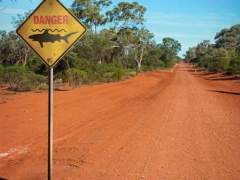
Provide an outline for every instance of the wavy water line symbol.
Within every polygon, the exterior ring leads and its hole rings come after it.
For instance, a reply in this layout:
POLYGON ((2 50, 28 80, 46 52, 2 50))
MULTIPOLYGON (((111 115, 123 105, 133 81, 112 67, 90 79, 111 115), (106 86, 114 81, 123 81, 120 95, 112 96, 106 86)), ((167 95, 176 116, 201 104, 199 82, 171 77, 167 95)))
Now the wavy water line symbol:
POLYGON ((54 30, 50 29, 30 29, 34 32, 43 32, 47 30, 48 31, 53 32, 57 31, 58 32, 68 32, 64 29, 52 29, 54 30))

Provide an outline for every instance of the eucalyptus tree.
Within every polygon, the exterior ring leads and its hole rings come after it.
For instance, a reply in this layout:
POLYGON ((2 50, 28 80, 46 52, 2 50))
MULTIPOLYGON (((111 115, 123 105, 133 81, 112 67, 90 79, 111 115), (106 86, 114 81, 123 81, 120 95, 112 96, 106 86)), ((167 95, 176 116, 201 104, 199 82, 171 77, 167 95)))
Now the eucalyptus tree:
POLYGON ((113 62, 113 58, 119 50, 118 48, 119 48, 118 44, 113 40, 116 36, 116 32, 113 31, 108 29, 104 29, 98 33, 89 35, 83 37, 81 41, 79 41, 73 51, 80 55, 80 58, 86 60, 90 63, 96 64, 99 63, 99 64, 106 63, 111 63, 113 62))
POLYGON ((144 50, 142 50, 143 53, 139 53, 141 48, 138 43, 143 39, 140 34, 142 34, 144 30, 140 30, 140 29, 144 22, 144 15, 146 11, 145 7, 136 2, 120 2, 111 10, 106 13, 106 14, 108 18, 108 22, 112 24, 113 25, 113 29, 117 32, 117 36, 114 41, 118 44, 119 48, 118 47, 119 52, 118 53, 119 57, 125 66, 127 66, 132 63, 128 60, 132 57, 129 57, 134 53, 133 59, 137 62, 139 69, 140 69, 143 56, 144 50))
POLYGON ((103 14, 103 10, 109 7, 112 3, 112 1, 110 0, 74 0, 71 6, 71 8, 73 12, 77 17, 78 18, 93 31, 94 28, 96 34, 97 32, 97 27, 103 25, 105 25, 107 21, 107 19, 104 13, 103 14))
POLYGON ((139 29, 141 30, 136 31, 136 40, 134 44, 134 60, 135 60, 137 64, 138 70, 141 70, 142 63, 144 56, 144 55, 146 52, 151 46, 151 45, 153 42, 154 35, 148 30, 144 28, 139 29))
POLYGON ((144 21, 144 15, 146 11, 146 8, 138 3, 139 2, 131 2, 133 3, 127 2, 120 2, 120 3, 116 5, 113 9, 107 12, 106 15, 108 16, 108 20, 109 22, 114 24, 114 27, 119 29, 129 27, 131 28, 136 27, 139 25, 142 25, 144 21))
POLYGON ((4 64, 12 65, 17 64, 21 64, 24 66, 26 65, 29 55, 30 51, 23 42, 17 35, 14 31, 7 33, 3 31, 1 31, 0 34, 0 45, 1 63, 4 64))
POLYGON ((196 47, 190 47, 187 51, 185 56, 185 60, 188 62, 194 62, 194 61, 196 58, 196 47))
POLYGON ((239 56, 240 54, 240 36, 238 39, 236 50, 239 56))
POLYGON ((215 37, 216 43, 216 47, 219 48, 225 48, 229 50, 233 49, 235 50, 238 45, 238 44, 240 37, 240 24, 237 24, 235 25, 228 29, 229 28, 224 29, 217 33, 215 37))
POLYGON ((168 37, 164 38, 163 37, 162 43, 159 45, 163 52, 162 59, 165 63, 167 66, 171 66, 176 58, 176 57, 178 53, 181 49, 181 44, 176 40, 172 38, 168 37))
POLYGON ((11 22, 14 27, 16 28, 20 26, 24 21, 26 18, 27 20, 27 18, 31 13, 33 11, 28 11, 23 14, 17 14, 16 16, 12 17, 12 22, 11 22))

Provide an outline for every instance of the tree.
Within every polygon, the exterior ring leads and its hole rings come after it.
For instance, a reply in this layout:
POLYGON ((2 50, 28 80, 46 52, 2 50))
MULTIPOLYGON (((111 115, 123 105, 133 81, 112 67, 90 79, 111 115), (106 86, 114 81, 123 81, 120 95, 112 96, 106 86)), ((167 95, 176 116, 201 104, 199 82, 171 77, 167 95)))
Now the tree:
POLYGON ((5 31, 1 31, 0 34, 0 45, 1 63, 6 64, 22 64, 24 67, 27 63, 27 60, 29 56, 30 52, 30 50, 25 44, 17 35, 15 32, 9 32, 8 35, 5 31))
MULTIPOLYGON (((56 78, 60 79, 64 82, 69 82, 73 80, 77 84, 84 79, 83 83, 118 80, 125 76, 130 76, 136 74, 136 70, 142 71, 155 69, 173 65, 177 58, 177 54, 182 47, 179 42, 171 38, 164 38, 162 44, 157 44, 153 39, 153 34, 144 27, 144 16, 146 8, 136 2, 121 2, 113 7, 111 0, 74 0, 72 4, 71 8, 77 17, 92 30, 87 32, 86 34, 63 59, 55 68, 56 78)), ((20 68, 28 70, 38 74, 46 75, 47 73, 45 65, 41 63, 38 56, 34 54, 16 34, 15 32, 8 32, 0 31, 0 56, 1 70, 9 66, 18 64, 20 68)), ((18 27, 31 12, 24 13, 26 14, 16 16, 13 20, 14 26, 18 27)))
POLYGON ((189 48, 189 49, 186 53, 185 58, 187 62, 194 62, 196 58, 196 48, 194 47, 193 47, 189 48))
POLYGON ((33 11, 27 11, 29 12, 25 12, 22 16, 22 14, 17 14, 17 16, 12 18, 12 23, 16 29, 18 27, 25 21, 23 20, 27 19, 28 15, 29 17, 32 12, 33 11))
POLYGON ((86 25, 93 31, 93 27, 95 31, 96 34, 97 30, 97 27, 101 25, 105 25, 107 21, 107 19, 104 13, 102 13, 103 9, 108 7, 112 4, 111 0, 74 0, 74 1, 71 6, 71 8, 75 15, 86 25))
POLYGON ((240 56, 239 51, 240 25, 238 24, 237 24, 228 29, 224 29, 222 30, 218 33, 217 34, 215 38, 215 44, 210 44, 210 42, 205 40, 197 45, 197 46, 190 49, 188 50, 186 58, 191 58, 191 62, 195 63, 201 67, 208 69, 209 71, 218 72, 222 72, 239 73, 240 71, 239 67, 240 61, 239 62, 240 56), (194 58, 192 58, 192 55, 194 55, 194 58))
POLYGON ((128 57, 133 58, 137 64, 138 70, 142 69, 141 68, 141 65, 145 54, 148 48, 152 42, 152 40, 154 36, 150 31, 144 28, 139 29, 135 28, 131 28, 125 27, 127 28, 121 28, 117 33, 117 35, 115 39, 114 39, 116 44, 118 47, 119 52, 121 52, 122 56, 122 61, 130 59, 126 57, 128 57), (133 55, 133 57, 130 56, 133 55))
POLYGON ((215 38, 216 42, 216 47, 218 48, 222 48, 229 49, 229 50, 233 49, 235 50, 239 41, 240 35, 240 24, 237 24, 228 29, 224 29, 220 31, 220 32, 216 34, 215 38))
POLYGON ((174 38, 167 37, 165 38, 163 38, 162 43, 163 44, 159 44, 159 46, 162 50, 164 52, 162 56, 163 61, 164 61, 166 65, 167 63, 167 66, 171 66, 174 62, 178 53, 181 49, 181 45, 178 41, 173 39, 174 38))
POLYGON ((163 38, 162 45, 163 48, 172 55, 175 56, 176 56, 181 49, 181 45, 178 41, 168 37, 167 38, 163 38))
POLYGON ((162 49, 158 47, 159 46, 155 43, 152 43, 148 48, 145 54, 144 58, 145 58, 143 62, 142 61, 142 65, 144 65, 144 68, 147 68, 147 70, 152 70, 165 67, 165 63, 163 61, 161 57, 162 57, 163 53, 162 49))
POLYGON ((145 52, 150 45, 151 43, 152 38, 153 40, 154 35, 148 30, 144 28, 140 29, 140 30, 136 32, 136 40, 134 46, 135 54, 134 58, 137 63, 138 70, 141 70, 141 67, 144 55, 145 52))
POLYGON ((113 41, 112 40, 116 35, 117 34, 113 31, 109 30, 103 30, 96 34, 90 35, 86 35, 77 45, 74 49, 73 51, 81 55, 82 58, 87 60, 91 63, 95 63, 93 64, 100 63, 109 63, 113 62, 113 56, 116 47, 118 47, 116 43, 113 41))
POLYGON ((240 54, 240 38, 239 36, 236 48, 236 52, 237 52, 239 56, 240 54))
POLYGON ((203 56, 207 54, 208 52, 208 50, 211 46, 210 41, 206 40, 204 40, 204 41, 198 44, 196 48, 196 56, 199 56, 197 57, 202 56, 203 56))
MULTIPOLYGON (((20 61, 23 66, 25 66, 27 63, 27 61, 29 57, 31 52, 32 52, 30 48, 27 46, 25 42, 23 42, 23 40, 18 37, 16 38, 18 42, 17 45, 19 46, 19 50, 16 51, 17 54, 19 54, 20 61)), ((18 14, 17 17, 13 17, 12 23, 16 28, 22 24, 25 19, 30 15, 32 11, 27 11, 29 12, 24 13, 24 15, 18 14)), ((15 36, 16 36, 15 32, 13 32, 12 35, 15 36)))
POLYGON ((144 15, 146 11, 146 8, 136 2, 128 3, 130 2, 121 2, 111 10, 106 13, 108 17, 108 21, 114 24, 114 27, 119 29, 128 27, 131 28, 137 27, 139 25, 143 24, 144 20, 144 15))

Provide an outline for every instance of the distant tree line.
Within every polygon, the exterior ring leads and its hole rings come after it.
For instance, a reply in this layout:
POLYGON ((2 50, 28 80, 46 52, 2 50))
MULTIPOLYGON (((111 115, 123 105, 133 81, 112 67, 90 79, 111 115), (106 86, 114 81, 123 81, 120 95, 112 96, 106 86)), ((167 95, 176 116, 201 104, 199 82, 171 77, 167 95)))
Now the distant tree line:
MULTIPOLYGON (((88 31, 85 35, 63 59, 55 68, 56 78, 59 81, 68 83, 75 86, 85 83, 102 82, 119 80, 134 75, 138 72, 152 70, 169 67, 173 66, 179 59, 177 55, 181 48, 181 44, 176 40, 169 37, 163 38, 163 42, 159 44, 154 41, 154 36, 144 25, 144 16, 146 11, 145 7, 136 2, 121 2, 115 5, 109 0, 74 0, 70 9, 87 27, 88 31)), ((46 87, 43 80, 47 72, 46 66, 42 63, 37 55, 13 32, 0 31, 0 75, 3 83, 8 84, 9 77, 12 73, 14 77, 19 73, 22 73, 18 82, 26 82, 26 89, 31 89, 31 81, 28 77, 24 77, 29 72, 36 74, 36 78, 39 82, 41 87, 46 87), (8 78, 5 77, 7 74, 8 78)), ((13 19, 13 24, 17 27, 29 14, 29 12, 24 15, 19 15, 13 19)), ((16 90, 18 86, 15 81, 13 86, 16 90)))
POLYGON ((229 73, 240 74, 240 24, 237 24, 228 29, 224 29, 217 33, 215 37, 215 43, 211 44, 210 41, 206 40, 200 43, 195 47, 190 48, 187 52, 186 55, 186 60, 199 66, 208 69, 209 71, 218 72, 225 72, 229 73))

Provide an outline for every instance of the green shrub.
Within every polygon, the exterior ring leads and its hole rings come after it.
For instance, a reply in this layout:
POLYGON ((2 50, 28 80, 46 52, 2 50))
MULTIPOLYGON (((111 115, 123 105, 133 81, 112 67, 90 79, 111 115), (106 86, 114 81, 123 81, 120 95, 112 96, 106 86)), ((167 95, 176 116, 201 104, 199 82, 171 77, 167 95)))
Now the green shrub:
POLYGON ((25 68, 18 66, 10 66, 5 68, 4 67, 2 78, 4 83, 6 83, 8 85, 10 89, 14 90, 20 87, 23 82, 25 78, 24 79, 25 73, 25 68))
POLYGON ((1 65, 0 66, 0 74, 2 72, 4 67, 1 65))
POLYGON ((103 74, 102 77, 102 81, 109 82, 114 81, 115 77, 114 79, 115 73, 113 72, 107 72, 103 74))
POLYGON ((48 90, 48 84, 46 83, 40 83, 37 87, 37 89, 42 90, 48 90))
POLYGON ((4 69, 2 65, 0 65, 0 83, 2 83, 2 79, 3 80, 2 78, 3 74, 3 69, 4 69))
POLYGON ((46 80, 44 76, 40 75, 38 75, 30 71, 26 70, 26 68, 22 66, 15 66, 17 65, 13 66, 6 67, 3 69, 1 78, 3 83, 7 84, 10 90, 25 91, 34 90, 32 89, 37 89, 37 87, 40 83, 44 83, 46 80))
POLYGON ((123 70, 119 68, 115 68, 110 70, 109 71, 104 73, 103 76, 103 80, 108 82, 112 81, 116 81, 121 80, 125 73, 124 70, 123 70))
POLYGON ((171 68, 178 62, 174 59, 170 59, 172 60, 168 60, 165 64, 166 69, 167 68, 171 68))
POLYGON ((154 67, 150 66, 142 65, 141 70, 142 71, 151 71, 155 69, 154 67))
POLYGON ((125 71, 121 69, 117 69, 113 70, 109 72, 104 73, 102 77, 104 82, 118 81, 123 79, 124 75, 125 75, 125 71))
POLYGON ((231 57, 219 57, 217 58, 218 64, 218 71, 227 71, 229 69, 229 65, 230 63, 231 57))
POLYGON ((217 72, 218 70, 218 62, 217 62, 215 57, 210 57, 206 58, 202 58, 204 59, 203 62, 203 67, 206 68, 211 72, 217 72))
POLYGON ((240 74, 240 57, 235 57, 231 59, 228 71, 235 74, 240 74))
POLYGON ((137 72, 130 69, 128 69, 127 71, 126 69, 125 76, 126 78, 133 77, 137 75, 137 72))
POLYGON ((88 76, 87 77, 87 72, 74 68, 72 68, 67 70, 63 73, 65 74, 64 81, 69 83, 70 86, 76 87, 82 84, 87 82, 88 76))
POLYGON ((209 71, 214 72, 224 72, 228 71, 230 63, 231 58, 229 57, 202 57, 201 59, 200 57, 200 61, 199 65, 204 68, 207 68, 209 71))
POLYGON ((32 72, 39 74, 43 74, 47 75, 46 71, 47 73, 46 66, 45 67, 44 63, 42 63, 41 58, 35 55, 33 56, 31 56, 27 62, 27 65, 26 65, 30 71, 34 71, 32 72))
POLYGON ((122 68, 122 67, 116 64, 99 64, 96 66, 96 70, 97 78, 99 81, 106 82, 117 81, 123 79, 127 73, 127 70, 122 68))

